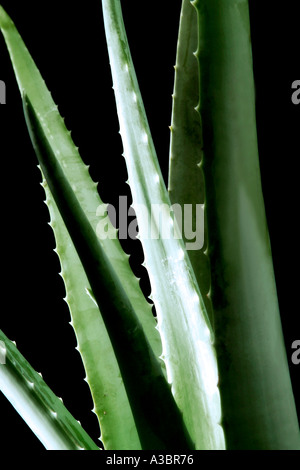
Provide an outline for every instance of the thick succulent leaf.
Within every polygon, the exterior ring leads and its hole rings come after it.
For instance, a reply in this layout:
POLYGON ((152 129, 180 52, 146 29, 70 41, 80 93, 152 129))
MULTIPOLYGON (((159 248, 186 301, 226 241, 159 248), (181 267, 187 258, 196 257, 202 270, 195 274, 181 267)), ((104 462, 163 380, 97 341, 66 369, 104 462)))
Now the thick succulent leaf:
MULTIPOLYGON (((201 231, 203 237, 198 244, 192 244, 188 252, 194 271, 211 323, 213 324, 213 312, 210 294, 211 281, 207 237, 207 229, 205 203, 205 183, 202 168, 202 139, 200 115, 196 107, 199 101, 199 89, 198 64, 195 54, 198 42, 198 34, 197 15, 195 10, 191 4, 190 0, 184 0, 182 4, 175 71, 175 77, 173 97, 169 165, 169 173, 168 190, 172 204, 179 204, 182 208, 188 204, 192 209, 192 223, 196 230, 201 231), (204 212, 201 218, 197 217, 197 208, 201 205, 204 212)), ((187 248, 191 242, 183 231, 183 239, 187 248)))
POLYGON ((6 336, 0 329, 1 354, 0 369, 0 389, 43 444, 47 450, 100 450, 97 446, 80 425, 73 417, 65 407, 62 402, 50 389, 39 374, 35 371, 18 350, 14 344, 6 336))
MULTIPOLYGON (((0 27, 8 48, 21 94, 25 92, 35 110, 45 122, 45 134, 48 139, 60 165, 64 168, 64 173, 75 189, 78 198, 95 232, 99 223, 103 218, 103 204, 96 189, 96 184, 91 179, 88 168, 83 162, 69 132, 66 128, 64 121, 60 114, 42 77, 13 23, 1 6, 0 9, 0 27)), ((112 235, 102 240, 108 257, 118 273, 125 290, 136 310, 146 332, 150 343, 158 357, 161 351, 160 337, 155 328, 156 323, 153 317, 151 309, 142 292, 137 286, 137 279, 133 274, 129 264, 128 257, 120 246, 117 236, 113 236, 114 228, 106 216, 105 223, 107 227, 107 232, 112 235)))
POLYGON ((71 323, 74 329, 86 373, 86 379, 90 387, 94 405, 94 410, 99 420, 101 431, 101 440, 106 450, 116 449, 121 450, 139 450, 141 447, 134 420, 115 355, 112 351, 112 346, 97 304, 91 297, 89 283, 77 253, 59 212, 45 179, 43 185, 46 195, 46 202, 51 218, 50 224, 54 232, 56 243, 56 251, 59 257, 61 266, 61 272, 66 288, 66 301, 70 309, 71 323))
MULTIPOLYGON (((102 331, 97 341, 87 344, 86 339, 89 326, 84 334, 81 330, 86 323, 81 319, 87 309, 90 313, 92 308, 91 300, 81 293, 87 287, 85 274, 74 253, 70 239, 66 238, 66 232, 59 222, 53 222, 52 226, 58 243, 58 253, 62 263, 68 263, 68 271, 62 267, 67 293, 67 299, 71 312, 73 325, 80 328, 81 332, 76 331, 79 350, 82 356, 92 394, 95 401, 95 410, 98 416, 103 434, 102 438, 108 448, 139 448, 139 444, 132 426, 131 410, 121 383, 119 369, 106 340, 107 334, 101 327, 102 319, 96 319, 97 306, 93 307, 94 326, 93 331, 94 335, 102 331), (121 385, 112 393, 106 393, 115 383, 121 385), (110 418, 118 408, 119 412, 112 420, 114 427, 109 425, 110 418), (105 357, 102 362, 98 361, 98 357, 105 357), (119 408, 114 407, 115 401, 119 403, 119 408), (103 356, 101 347, 106 352, 103 356), (101 376, 102 386, 98 381, 101 376), (98 391, 103 388, 103 395, 98 391), (120 435, 124 436, 121 443, 120 435), (85 353, 88 347, 89 352, 85 353)), ((6 41, 20 90, 24 90, 45 123, 45 132, 67 177, 76 189, 77 196, 94 230, 97 231, 98 224, 103 220, 98 215, 104 214, 103 204, 89 175, 88 168, 84 165, 67 129, 47 88, 44 81, 13 23, 1 6, 0 9, 0 27, 6 41)), ((148 339, 157 357, 161 354, 161 342, 152 313, 151 308, 140 289, 138 281, 131 271, 127 255, 123 251, 116 236, 116 232, 109 220, 106 216, 105 221, 108 233, 115 235, 103 240, 106 253, 118 274, 122 284, 142 324, 148 339)), ((56 206, 51 195, 48 191, 47 198, 50 211, 56 206)))
POLYGON ((204 155, 203 170, 205 175, 209 246, 209 251, 212 269, 212 285, 211 292, 214 309, 215 332, 219 367, 223 422, 228 449, 299 449, 299 429, 282 332, 272 262, 272 258, 261 185, 256 131, 255 100, 248 4, 248 0, 197 0, 193 2, 198 14, 199 40, 197 51, 200 75, 200 110, 203 132, 204 155))
POLYGON ((186 425, 197 448, 210 449, 224 447, 223 432, 220 424, 220 399, 217 385, 218 375, 211 327, 201 295, 183 242, 180 238, 174 218, 170 211, 170 202, 158 163, 131 58, 122 17, 120 1, 102 0, 106 34, 121 133, 133 200, 133 206, 137 215, 140 237, 144 250, 146 267, 149 273, 152 290, 152 295, 157 311, 158 323, 163 345, 163 357, 176 402, 182 411, 186 425), (154 224, 154 229, 159 235, 159 223, 153 214, 154 205, 164 206, 163 217, 164 226, 171 228, 170 237, 156 237, 147 230, 151 217, 154 224))
POLYGON ((160 449, 193 448, 193 444, 190 440, 183 423, 183 420, 164 375, 159 361, 152 350, 132 305, 122 286, 118 276, 105 252, 102 242, 94 231, 75 194, 72 186, 67 179, 45 134, 43 128, 45 124, 41 116, 37 115, 26 95, 23 100, 25 117, 31 139, 43 173, 84 268, 96 301, 99 307, 118 362, 140 439, 143 449, 160 449))

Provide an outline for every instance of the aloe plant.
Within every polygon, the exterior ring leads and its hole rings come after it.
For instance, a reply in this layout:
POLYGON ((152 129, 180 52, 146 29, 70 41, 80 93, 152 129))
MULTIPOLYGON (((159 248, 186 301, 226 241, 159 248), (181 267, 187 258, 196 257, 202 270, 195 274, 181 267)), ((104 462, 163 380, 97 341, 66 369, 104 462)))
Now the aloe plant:
MULTIPOLYGON (((248 1, 200 0, 182 2, 175 71, 169 162, 169 189, 165 185, 146 115, 127 39, 119 0, 102 0, 102 11, 128 180, 139 229, 138 234, 150 283, 155 316, 132 269, 130 261, 107 214, 107 205, 101 200, 101 179, 98 189, 78 151, 39 70, 12 21, 1 6, 0 25, 9 53, 21 95, 27 128, 39 165, 53 232, 73 328, 101 431, 100 446, 106 449, 299 449, 299 428, 281 326, 259 171, 248 1), (185 210, 185 203, 198 208, 204 204, 204 245, 188 251, 189 237, 181 238, 179 209, 185 210), (148 230, 153 207, 161 206, 164 226, 170 230, 164 238, 158 219, 154 219, 154 237, 148 230)), ((2 332, 0 338, 7 350, 7 362, 0 365, 1 389, 47 448, 98 448, 27 362, 2 332)), ((104 158, 101 150, 94 148, 98 160, 104 158)), ((99 130, 105 126, 99 116, 99 130)))

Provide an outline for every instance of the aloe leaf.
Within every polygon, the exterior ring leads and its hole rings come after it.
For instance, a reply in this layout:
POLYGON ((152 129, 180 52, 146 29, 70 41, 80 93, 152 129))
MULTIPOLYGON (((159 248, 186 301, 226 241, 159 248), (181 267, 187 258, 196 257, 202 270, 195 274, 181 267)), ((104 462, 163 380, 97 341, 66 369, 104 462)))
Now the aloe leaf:
MULTIPOLYGON (((176 402, 182 411, 187 428, 198 449, 224 448, 223 432, 220 424, 220 399, 217 385, 218 375, 211 327, 199 289, 183 243, 176 228, 176 222, 170 211, 170 201, 160 170, 147 121, 129 49, 119 1, 102 0, 106 35, 121 133, 134 206, 139 224, 140 236, 144 251, 146 267, 148 271, 152 288, 152 295, 157 311, 158 325, 163 345, 163 357, 176 402), (150 236, 147 228, 152 217, 151 212, 155 204, 164 207, 163 217, 164 223, 175 229, 173 236, 155 238, 150 236)), ((159 231, 158 222, 154 219, 154 228, 159 231)))
POLYGON ((91 296, 90 285, 77 253, 71 240, 45 179, 42 184, 46 194, 46 201, 56 242, 56 249, 61 265, 61 272, 66 288, 66 301, 70 310, 71 322, 76 335, 79 351, 81 355, 86 373, 86 379, 89 384, 94 404, 94 411, 98 417, 101 430, 101 440, 106 450, 116 449, 121 450, 139 450, 141 446, 120 372, 115 356, 112 352, 112 346, 100 313, 98 306, 91 296))
MULTIPOLYGON (((82 356, 100 424, 103 442, 108 449, 114 448, 139 449, 140 444, 135 431, 132 414, 120 377, 120 372, 108 342, 107 332, 102 328, 103 322, 97 315, 97 310, 84 291, 85 287, 89 289, 83 269, 78 262, 70 238, 66 233, 57 214, 52 196, 48 190, 47 201, 53 219, 51 224, 55 234, 58 246, 57 250, 62 264, 62 272, 66 286, 68 302, 77 337, 79 350, 82 356), (84 316, 86 311, 90 312, 90 324, 85 327, 84 316), (98 337, 97 341, 87 342, 86 338, 93 330, 93 338, 98 337), (100 363, 99 356, 104 358, 100 363)), ((77 189, 77 196, 93 228, 97 232, 98 225, 103 219, 98 216, 99 211, 104 215, 103 204, 89 175, 88 168, 84 165, 67 129, 47 88, 43 79, 13 23, 4 10, 0 6, 0 26, 8 48, 20 90, 25 91, 37 111, 43 118, 46 124, 45 132, 66 175, 77 189)), ((152 314, 151 308, 140 289, 138 281, 131 271, 127 255, 123 251, 117 238, 117 233, 108 218, 104 216, 108 231, 112 236, 103 240, 106 253, 115 269, 129 298, 137 313, 157 358, 161 353, 161 344, 159 334, 155 328, 156 322, 152 314)))
POLYGON ((197 10, 199 40, 197 55, 199 62, 200 94, 199 107, 203 131, 204 156, 203 169, 205 176, 209 247, 212 278, 211 292, 214 310, 216 345, 220 375, 220 387, 223 416, 222 420, 228 449, 299 449, 299 429, 282 331, 273 269, 271 249, 265 212, 260 175, 255 116, 255 97, 248 4, 247 0, 194 0, 193 4, 197 10))
POLYGON ((198 64, 195 54, 198 42, 198 28, 196 11, 189 0, 184 0, 182 4, 177 51, 173 97, 170 147, 168 191, 172 204, 179 204, 182 208, 188 204, 192 209, 192 219, 193 227, 197 227, 201 221, 203 225, 197 228, 203 231, 203 239, 200 243, 192 245, 190 240, 183 231, 183 239, 187 247, 191 246, 188 252, 195 274, 211 323, 213 324, 213 310, 210 295, 211 282, 210 265, 208 253, 206 213, 205 206, 205 184, 202 166, 202 131, 200 117, 197 107, 199 100, 199 89, 198 64), (204 216, 202 220, 198 221, 196 207, 203 204, 204 216))
POLYGON ((2 347, 2 359, 0 362, 0 389, 43 444, 47 450, 100 450, 84 430, 79 423, 69 412, 65 407, 62 402, 50 389, 39 374, 35 371, 5 334, 0 329, 0 340, 2 347))
POLYGON ((193 444, 184 426, 182 418, 174 400, 158 359, 153 352, 142 327, 116 273, 107 256, 102 245, 88 220, 49 143, 43 130, 44 121, 36 113, 26 95, 23 99, 25 117, 32 143, 44 175, 76 249, 86 273, 94 296, 99 307, 117 358, 143 449, 193 448, 193 444))
POLYGON ((21 94, 25 92, 36 112, 40 114, 46 124, 44 132, 50 142, 60 164, 64 169, 64 173, 75 189, 78 198, 95 232, 104 217, 108 233, 112 236, 102 239, 108 257, 119 275, 123 286, 136 310, 146 332, 150 343, 157 356, 161 355, 161 344, 159 334, 155 328, 156 322, 152 315, 152 311, 142 292, 138 287, 138 280, 133 274, 129 264, 128 256, 124 252, 117 238, 117 233, 103 209, 105 205, 96 190, 97 184, 93 182, 90 176, 88 167, 84 164, 76 147, 71 137, 71 133, 67 130, 63 119, 60 114, 42 77, 27 49, 14 24, 2 7, 0 5, 0 28, 5 39, 21 94))

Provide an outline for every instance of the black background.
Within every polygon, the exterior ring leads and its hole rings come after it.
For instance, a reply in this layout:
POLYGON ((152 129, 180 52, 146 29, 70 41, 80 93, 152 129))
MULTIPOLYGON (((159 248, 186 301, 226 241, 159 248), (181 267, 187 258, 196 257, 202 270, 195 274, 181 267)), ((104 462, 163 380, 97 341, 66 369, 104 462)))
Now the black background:
MULTIPOLYGON (((95 440, 100 436, 96 416, 90 411, 93 406, 87 384, 82 380, 84 373, 76 345, 67 306, 63 300, 65 294, 57 256, 52 250, 55 246, 51 228, 47 224, 49 218, 35 158, 24 122, 20 96, 4 42, 0 36, 0 79, 6 82, 8 104, 0 106, 1 200, 1 283, 2 289, 1 328, 11 340, 15 340, 19 349, 57 395, 63 397, 65 405, 95 440)), ((3 0, 2 5, 12 17, 54 97, 84 161, 91 165, 91 175, 99 184, 99 192, 104 201, 116 204, 119 195, 128 195, 125 164, 123 157, 105 39, 100 1, 77 2, 59 1, 45 2, 3 0)), ((296 1, 285 2, 284 8, 276 8, 273 2, 250 0, 253 54, 257 101, 257 117, 262 181, 271 240, 278 293, 287 352, 298 411, 300 416, 300 367, 291 363, 291 343, 300 337, 299 308, 297 304, 299 287, 298 212, 299 173, 298 169, 300 108, 291 103, 291 83, 300 77, 298 50, 298 23, 300 4, 296 1)), ((154 0, 150 3, 137 0, 123 1, 124 17, 135 66, 163 174, 167 178, 169 131, 176 45, 181 0, 154 0)), ((0 395, 1 425, 0 448, 43 450, 42 446, 2 395, 0 395)), ((143 255, 137 240, 125 248, 133 252, 132 262, 147 294, 149 290, 146 274, 137 266, 143 255)))

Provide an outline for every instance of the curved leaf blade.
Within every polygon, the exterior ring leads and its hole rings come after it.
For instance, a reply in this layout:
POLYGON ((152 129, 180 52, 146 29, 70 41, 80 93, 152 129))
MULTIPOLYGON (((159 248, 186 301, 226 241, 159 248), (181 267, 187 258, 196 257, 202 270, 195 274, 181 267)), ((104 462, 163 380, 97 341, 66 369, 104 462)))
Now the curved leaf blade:
MULTIPOLYGON (((52 225, 59 246, 57 250, 62 266, 67 293, 67 298, 78 343, 78 348, 83 360, 101 428, 103 441, 108 449, 125 448, 140 449, 140 443, 135 431, 133 417, 124 388, 120 380, 120 372, 112 351, 107 342, 107 332, 103 329, 101 317, 97 318, 98 307, 91 303, 84 290, 88 286, 83 268, 78 263, 78 259, 69 236, 61 223, 60 216, 56 213, 52 213, 53 220, 52 225), (98 340, 90 343, 86 343, 87 328, 85 333, 82 332, 83 323, 82 316, 87 310, 93 313, 93 333, 99 334, 98 340), (97 357, 106 357, 107 366, 97 361, 97 357), (106 393, 115 383, 114 392, 106 393), (113 427, 108 423, 113 414, 113 427), (64 268, 68 262, 68 273, 64 268), (106 402, 112 400, 111 406, 106 402), (120 404, 114 408, 114 403, 120 404), (84 337, 84 344, 80 341, 84 337), (101 395, 102 386, 104 391, 101 395), (81 329, 81 334, 77 329, 81 329)), ((77 189, 76 194, 95 232, 101 220, 103 204, 97 192, 96 184, 91 180, 88 169, 82 162, 77 148, 74 144, 42 77, 13 23, 1 6, 0 9, 0 27, 7 45, 21 93, 25 91, 38 113, 42 116, 46 123, 45 132, 67 177, 77 189)), ((123 251, 117 238, 117 234, 108 217, 104 217, 109 233, 116 235, 103 240, 105 251, 121 280, 122 285, 139 317, 151 346, 158 358, 161 353, 161 342, 151 310, 129 265, 128 257, 123 251)), ((55 201, 45 185, 49 210, 55 212, 55 201)))
POLYGON ((56 249, 61 265, 61 272, 66 288, 66 301, 70 310, 71 320, 86 373, 86 379, 89 384, 94 404, 94 411, 98 417, 101 431, 101 440, 106 450, 140 450, 141 446, 117 361, 112 349, 111 343, 97 304, 91 298, 87 293, 90 289, 90 285, 72 241, 68 233, 45 179, 43 185, 46 195, 46 201, 56 242, 56 249))
MULTIPOLYGON (((84 164, 67 128, 38 69, 28 51, 14 24, 2 7, 0 5, 0 28, 5 39, 21 94, 25 93, 36 111, 44 120, 46 125, 44 129, 45 134, 56 156, 59 163, 63 168, 66 176, 76 190, 76 194, 95 232, 97 233, 97 227, 103 212, 102 209, 105 205, 100 198, 96 188, 97 184, 93 182, 90 176, 88 167, 84 164)), ((118 272, 123 286, 136 310, 146 332, 151 345, 157 356, 161 355, 161 344, 159 334, 155 328, 156 324, 150 307, 137 283, 137 279, 133 274, 129 264, 128 257, 120 246, 116 231, 108 218, 104 218, 109 234, 115 232, 116 235, 102 240, 105 245, 105 250, 117 273, 118 272)))
POLYGON ((17 349, 15 345, 6 337, 4 333, 0 329, 0 339, 5 347, 5 360, 0 362, 0 389, 43 444, 47 450, 100 450, 80 425, 64 406, 62 402, 50 389, 45 383, 41 376, 35 371, 17 349))
POLYGON ((203 129, 204 157, 203 170, 205 174, 210 255, 212 270, 212 298, 214 310, 224 430, 228 449, 260 449, 269 450, 300 449, 299 427, 289 372, 280 318, 273 267, 271 250, 261 185, 256 128, 255 99, 248 0, 195 0, 193 3, 197 10, 198 18, 199 43, 197 53, 199 62, 200 96, 199 108, 203 129))
MULTIPOLYGON (((210 295, 211 282, 210 267, 208 252, 207 228, 205 198, 205 182, 202 168, 203 158, 202 130, 200 117, 197 107, 199 100, 199 89, 198 64, 195 54, 198 43, 198 28, 196 11, 189 0, 183 0, 181 13, 177 51, 173 97, 170 146, 168 190, 172 204, 179 204, 183 210, 188 204, 192 211, 192 224, 196 232, 201 230, 204 238, 196 244, 197 239, 188 251, 189 256, 205 305, 210 321, 213 326, 213 310, 210 295), (203 208, 204 215, 202 219, 197 218, 197 208, 200 204, 203 208)), ((187 247, 191 242, 183 231, 183 239, 187 247)))
MULTIPOLYGON (((176 402, 182 411, 185 422, 197 449, 215 449, 224 447, 224 437, 220 424, 220 399, 217 385, 218 377, 216 359, 213 344, 213 334, 204 304, 188 257, 183 242, 176 231, 176 223, 170 213, 170 202, 157 160, 130 53, 122 16, 120 1, 102 0, 106 34, 121 133, 135 212, 138 220, 141 240, 145 256, 145 264, 148 271, 152 288, 152 295, 156 308, 158 319, 158 325, 163 345, 163 357, 176 402), (175 233, 169 238, 150 237, 147 228, 152 217, 151 210, 155 204, 164 208, 162 219, 170 227, 174 227, 175 233)), ((155 229, 159 232, 159 222, 154 218, 155 229)))
POLYGON ((180 413, 174 400, 160 364, 151 347, 131 303, 124 290, 120 280, 104 250, 102 244, 93 229, 59 163, 45 135, 43 128, 45 124, 41 116, 37 115, 26 95, 23 99, 25 118, 33 145, 42 170, 84 268, 94 296, 99 307, 118 362, 143 449, 193 448, 193 444, 186 430, 180 413))

